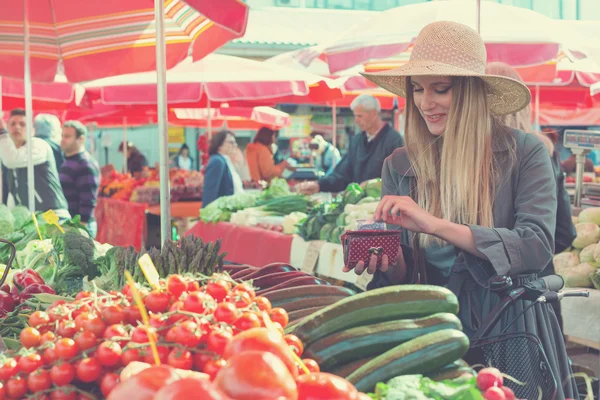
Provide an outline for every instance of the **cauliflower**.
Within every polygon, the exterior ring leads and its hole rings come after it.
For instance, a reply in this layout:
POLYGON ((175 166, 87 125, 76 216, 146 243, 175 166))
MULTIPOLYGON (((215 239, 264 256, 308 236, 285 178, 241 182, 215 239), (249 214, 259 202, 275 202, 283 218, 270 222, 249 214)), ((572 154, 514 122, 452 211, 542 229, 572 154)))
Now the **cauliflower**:
POLYGON ((0 203, 0 237, 5 237, 11 233, 15 231, 15 219, 13 215, 6 205, 0 203))
POLYGON ((576 225, 577 236, 573 242, 573 247, 580 249, 582 249, 591 244, 597 243, 600 239, 600 227, 594 223, 583 223, 581 222, 576 225))
POLYGON ((558 274, 563 277, 566 287, 575 287, 590 288, 593 286, 591 276, 596 273, 596 268, 588 263, 582 263, 574 267, 571 267, 561 271, 560 273, 557 271, 558 274))
POLYGON ((298 229, 298 225, 300 225, 303 220, 307 218, 307 214, 300 212, 292 212, 292 213, 284 217, 283 224, 282 223, 283 229, 283 233, 288 234, 292 234, 297 233, 298 229))

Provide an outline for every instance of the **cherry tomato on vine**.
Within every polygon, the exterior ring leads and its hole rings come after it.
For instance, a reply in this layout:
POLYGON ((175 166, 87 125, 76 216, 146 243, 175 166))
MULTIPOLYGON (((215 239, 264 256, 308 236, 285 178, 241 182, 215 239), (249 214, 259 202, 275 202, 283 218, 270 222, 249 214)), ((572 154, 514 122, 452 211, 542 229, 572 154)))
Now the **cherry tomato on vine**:
POLYGON ((42 357, 36 353, 30 353, 32 354, 25 355, 20 358, 18 362, 19 371, 23 373, 30 373, 41 367, 43 363, 42 357))
POLYGON ((262 324, 260 318, 255 314, 251 312, 244 312, 233 324, 234 327, 241 331, 244 331, 252 328, 256 328, 261 327, 262 324))
POLYGON ((180 275, 171 275, 167 277, 167 288, 168 292, 176 298, 174 299, 178 299, 181 295, 187 288, 187 284, 180 275))
POLYGON ((96 353, 96 357, 99 363, 103 366, 113 366, 118 364, 121 360, 122 351, 121 347, 118 343, 110 341, 105 341, 98 346, 96 353))
POLYGON ((231 288, 230 284, 226 281, 222 279, 218 279, 218 280, 210 282, 205 286, 206 293, 208 294, 218 302, 222 302, 227 296, 231 288))
POLYGON ((24 398, 27 391, 27 383, 26 379, 18 376, 16 376, 11 378, 6 382, 5 391, 8 398, 13 399, 20 399, 24 398))
POLYGON ((190 294, 183 299, 183 310, 189 312, 200 314, 203 314, 208 309, 212 308, 210 304, 214 302, 214 299, 210 295, 200 292, 194 292, 190 294))
POLYGON ((101 378, 100 386, 101 392, 104 397, 108 397, 108 396, 115 386, 119 383, 120 379, 118 374, 114 373, 110 372, 112 373, 108 373, 101 378))
POLYGON ((268 313, 271 311, 272 307, 271 303, 268 298, 262 296, 258 296, 254 298, 254 302, 260 311, 264 311, 268 313))
POLYGON ((193 363, 193 359, 190 351, 183 349, 175 348, 171 350, 168 356, 168 364, 175 368, 179 369, 188 370, 192 369, 193 363))
POLYGON ((136 361, 142 361, 143 357, 138 349, 135 349, 131 348, 133 349, 128 349, 122 352, 121 357, 121 362, 123 366, 127 366, 130 363, 136 361))
POLYGON ((145 306, 150 312, 157 313, 166 312, 170 305, 171 300, 169 295, 165 292, 158 290, 154 290, 144 297, 143 301, 145 306))
POLYGON ((294 352, 297 356, 301 356, 304 350, 304 346, 301 340, 296 336, 292 334, 289 334, 284 336, 284 338, 286 342, 294 352))
POLYGON ((80 351, 84 351, 92 348, 96 346, 98 341, 96 335, 90 331, 83 331, 76 334, 74 338, 75 344, 76 342, 77 347, 80 351))
POLYGON ((27 348, 38 347, 41 343, 41 334, 36 328, 32 327, 25 327, 20 333, 19 338, 21 343, 23 347, 27 348))
POLYGON ((47 371, 42 369, 38 369, 28 375, 27 380, 27 385, 29 390, 34 393, 45 391, 52 387, 52 381, 50 375, 47 371))
POLYGON ((0 367, 0 381, 6 381, 10 378, 17 374, 19 371, 18 364, 17 360, 11 358, 6 360, 5 360, 4 364, 0 367))
POLYGON ((98 361, 94 358, 89 358, 89 357, 81 360, 76 367, 76 375, 79 380, 83 382, 88 383, 92 382, 96 380, 100 377, 102 371, 102 367, 98 361))
POLYGON ((241 283, 237 285, 231 290, 235 293, 238 292, 247 292, 250 297, 250 298, 254 300, 256 296, 255 290, 248 284, 246 283, 241 283))
POLYGON ((69 320, 61 320, 59 323, 58 328, 56 332, 58 336, 65 338, 72 338, 77 332, 75 321, 69 320))
POLYGON ((61 360, 70 360, 76 356, 78 351, 77 345, 73 339, 67 338, 61 338, 56 342, 55 347, 55 351, 57 358, 61 360))
POLYGON ((220 355, 224 352, 225 348, 233 338, 232 332, 222 329, 217 329, 212 331, 208 334, 207 341, 207 350, 208 350, 220 355))
POLYGON ((51 323, 51 319, 48 313, 43 311, 35 311, 30 315, 29 320, 29 325, 34 328, 51 323))
POLYGON ((71 383, 75 377, 76 373, 74 366, 68 363, 63 363, 54 365, 50 370, 50 376, 53 383, 57 386, 63 386, 67 385, 71 383))
POLYGON ((233 323, 237 319, 238 315, 238 310, 235 305, 229 302, 224 302, 218 304, 213 314, 214 317, 217 322, 221 322, 229 324, 233 323))
POLYGON ((54 342, 57 338, 56 334, 53 332, 49 331, 44 333, 41 335, 41 344, 49 343, 50 342, 54 342))
POLYGON ((282 308, 278 307, 272 309, 269 315, 272 321, 278 323, 284 328, 286 327, 289 321, 289 317, 287 312, 282 308))
POLYGON ((124 311, 122 306, 118 305, 111 305, 104 307, 101 311, 102 318, 105 324, 108 326, 116 324, 120 324, 124 322, 126 317, 125 311, 124 311))
POLYGON ((225 360, 221 358, 219 359, 211 359, 206 362, 203 367, 202 372, 206 373, 210 378, 213 381, 217 374, 224 366, 225 368, 226 364, 226 360, 225 360))

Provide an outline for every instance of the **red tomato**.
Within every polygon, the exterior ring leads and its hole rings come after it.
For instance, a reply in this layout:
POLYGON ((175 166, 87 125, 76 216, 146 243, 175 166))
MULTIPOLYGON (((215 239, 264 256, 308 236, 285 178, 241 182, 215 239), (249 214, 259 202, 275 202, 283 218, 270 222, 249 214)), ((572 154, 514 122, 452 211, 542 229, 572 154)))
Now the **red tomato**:
POLYGON ((359 396, 358 392, 352 384, 346 380, 333 374, 325 373, 314 373, 307 375, 302 375, 296 380, 298 392, 298 400, 358 400, 359 396))
POLYGON ((251 305, 252 303, 252 299, 248 293, 246 292, 240 291, 242 292, 234 292, 226 298, 228 302, 229 301, 235 304, 235 306, 239 309, 244 309, 251 305))
POLYGON ((277 307, 272 309, 269 315, 272 321, 278 323, 284 328, 286 327, 289 321, 289 317, 287 312, 282 308, 277 307))
POLYGON ((98 341, 96 335, 90 331, 83 331, 75 334, 74 340, 79 350, 82 351, 90 349, 96 346, 98 341))
POLYGON ((191 370, 193 366, 193 359, 191 353, 187 350, 178 348, 174 348, 169 354, 168 359, 168 364, 175 368, 180 369, 187 370, 191 370))
POLYGON ((20 399, 24 398, 27 391, 27 380, 21 377, 17 376, 11 378, 6 382, 5 391, 8 398, 15 399, 20 399))
POLYGON ((175 331, 174 336, 175 342, 185 347, 189 348, 193 348, 199 345, 202 339, 203 333, 199 326, 195 322, 189 321, 185 321, 174 327, 175 331))
POLYGON ((88 358, 81 359, 81 361, 76 367, 76 375, 79 380, 83 382, 88 383, 92 382, 96 380, 100 377, 102 371, 102 367, 98 361, 94 358, 88 358))
POLYGON ((144 370, 128 379, 116 385, 107 397, 107 400, 124 400, 147 399, 153 399, 155 394, 163 387, 179 379, 173 368, 166 366, 155 366, 144 370))
POLYGON ((55 347, 49 347, 44 350, 42 357, 43 355, 43 360, 45 364, 49 365, 53 363, 58 360, 58 357, 56 353, 55 347))
POLYGON ((142 361, 143 357, 138 349, 128 349, 124 351, 123 351, 121 355, 121 362, 123 366, 127 366, 130 363, 136 361, 142 361))
POLYGON ((149 328, 149 329, 144 326, 137 326, 133 331, 131 337, 131 342, 138 343, 149 343, 150 340, 149 337, 152 337, 155 343, 157 340, 157 336, 156 332, 153 328, 149 328))
POLYGON ((126 322, 131 325, 135 326, 139 323, 137 322, 142 322, 141 314, 139 309, 136 305, 132 305, 125 307, 124 312, 125 310, 126 318, 126 322))
POLYGON ((57 386, 64 386, 70 384, 75 377, 76 372, 74 366, 68 363, 64 363, 62 364, 58 364, 53 366, 50 371, 50 376, 53 383, 57 386))
POLYGON ((194 280, 195 281, 190 281, 187 283, 186 290, 187 292, 192 293, 200 290, 200 286, 198 282, 194 280))
POLYGON ((210 296, 201 292, 194 292, 191 293, 183 299, 183 310, 189 312, 200 314, 204 314, 207 309, 211 309, 213 308, 212 304, 215 300, 210 296))
POLYGON ((476 382, 478 387, 481 391, 485 391, 491 387, 499 387, 503 386, 503 377, 501 373, 498 369, 494 368, 484 368, 479 371, 477 375, 476 382))
MULTIPOLYGON (((105 331, 102 337, 105 339, 109 339, 117 341, 116 338, 123 337, 127 337, 129 336, 123 325, 117 324, 108 327, 105 331)), ((124 342, 124 340, 120 342, 124 342)))
POLYGON ((233 338, 232 333, 226 330, 221 329, 217 329, 212 331, 208 334, 207 341, 207 350, 215 353, 220 355, 224 353, 225 349, 230 342, 233 338))
POLYGON ((77 392, 73 391, 69 388, 63 388, 65 389, 58 388, 51 393, 50 398, 52 400, 77 400, 77 392))
POLYGON ((47 371, 42 369, 39 369, 29 374, 27 378, 27 385, 29 390, 34 393, 45 391, 52 387, 52 381, 50 375, 47 371))
POLYGON ((219 303, 216 308, 213 315, 217 322, 223 322, 229 324, 233 323, 237 319, 238 315, 238 311, 234 304, 227 302, 219 303))
MULTIPOLYGON (((174 314, 169 317, 168 323, 169 321, 169 324, 175 324, 176 322, 186 318, 186 316, 181 314, 174 314)), ((183 310, 183 301, 175 301, 177 302, 173 303, 169 310, 169 312, 171 312, 183 310)))
POLYGON ((54 322, 63 318, 68 315, 68 307, 63 303, 61 304, 57 304, 54 306, 49 307, 46 311, 50 317, 51 322, 54 322))
POLYGON ((237 285, 232 289, 234 293, 239 292, 247 292, 251 299, 255 299, 256 295, 254 290, 251 286, 246 283, 242 283, 237 285))
POLYGON ((290 399, 297 399, 297 393, 296 384, 293 377, 282 361, 276 356, 268 352, 252 350, 237 354, 229 359, 226 366, 219 371, 214 381, 216 386, 226 395, 238 400, 273 400, 281 398, 290 399))
POLYGON ((220 370, 227 365, 227 363, 224 359, 220 358, 222 359, 211 359, 206 362, 203 367, 202 372, 206 373, 211 378, 209 379, 214 380, 220 370))
POLYGON ((506 400, 515 400, 516 398, 515 394, 513 391, 513 390, 506 386, 502 386, 501 389, 504 393, 505 397, 506 400))
POLYGON ((49 343, 50 342, 54 342, 57 338, 56 334, 54 332, 48 331, 41 335, 41 344, 49 343))
POLYGON ((35 311, 30 315, 29 320, 29 325, 32 327, 37 328, 37 327, 51 323, 51 320, 49 314, 43 311, 35 311))
POLYGON ((157 331, 161 330, 166 327, 168 326, 168 317, 165 316, 161 314, 154 314, 149 316, 149 325, 157 331))
POLYGON ((63 320, 59 322, 58 328, 56 332, 57 335, 64 338, 71 338, 77 333, 77 329, 74 321, 70 320, 63 320))
POLYGON ((162 291, 156 290, 152 290, 149 294, 145 296, 143 300, 144 304, 149 311, 155 313, 159 313, 167 311, 170 305, 170 296, 166 293, 162 291))
POLYGON ((42 357, 36 353, 25 355, 20 358, 18 362, 19 371, 23 373, 30 373, 41 367, 43 364, 42 357))
POLYGON ((6 381, 10 378, 17 374, 19 370, 17 360, 11 358, 6 360, 5 360, 3 365, 0 368, 0 381, 6 381))
POLYGON ((125 311, 123 309, 120 305, 110 305, 103 308, 101 312, 102 318, 106 325, 108 326, 116 324, 120 324, 124 322, 126 317, 125 311))
POLYGON ((185 378, 174 382, 164 387, 156 393, 153 399, 156 400, 189 400, 192 393, 192 397, 205 400, 226 400, 226 397, 218 391, 210 381, 206 380, 190 378, 185 378))
POLYGON ((96 351, 96 357, 99 363, 103 366, 114 366, 120 363, 121 359, 122 351, 121 347, 118 343, 110 341, 102 342, 96 351))
POLYGON ((88 331, 94 333, 97 337, 102 336, 106 328, 106 326, 99 315, 92 313, 85 312, 77 316, 75 320, 75 324, 78 331, 88 331))
POLYGON ((198 371, 203 371, 203 369, 206 363, 210 360, 214 359, 214 355, 210 353, 204 352, 201 352, 193 354, 193 365, 195 370, 198 371))
MULTIPOLYGON (((170 353, 171 349, 169 347, 161 346, 157 346, 157 350, 159 358, 161 364, 168 364, 168 357, 170 353)), ((145 353, 143 361, 149 364, 154 365, 155 361, 153 353, 151 349, 149 347, 145 353)))
POLYGON ((32 327, 25 327, 20 333, 19 338, 21 343, 23 347, 27 348, 38 347, 41 343, 41 334, 36 328, 32 327))
POLYGON ((119 383, 120 379, 118 374, 114 373, 108 373, 102 377, 100 384, 101 393, 102 393, 104 397, 107 397, 117 384, 119 383))
POLYGON ((284 336, 284 339, 297 356, 301 356, 304 350, 304 346, 300 339, 297 336, 290 334, 284 336))
POLYGON ((230 289, 229 284, 225 280, 219 279, 208 283, 205 287, 207 295, 208 294, 218 302, 222 302, 227 296, 230 289))
POLYGON ((268 313, 270 313, 272 306, 270 301, 267 297, 259 296, 254 299, 255 306, 256 305, 260 311, 264 311, 268 313))
POLYGON ((233 326, 241 331, 249 330, 248 329, 261 327, 261 321, 259 317, 255 314, 250 312, 245 312, 234 322, 233 326))
POLYGON ((227 360, 236 355, 251 350, 266 351, 272 353, 282 360, 287 367, 291 374, 295 377, 298 373, 296 364, 292 353, 283 337, 279 332, 275 332, 265 328, 254 328, 240 333, 236 335, 226 348, 222 356, 227 360))
POLYGON ((178 275, 170 275, 167 279, 167 290, 176 298, 174 299, 179 299, 182 293, 186 290, 187 286, 182 277, 178 275))
MULTIPOLYGON (((320 367, 318 363, 315 360, 311 359, 302 359, 302 361, 305 367, 312 373, 316 372, 320 372, 320 367)), ((301 374, 305 374, 304 370, 299 368, 299 373, 301 374)))

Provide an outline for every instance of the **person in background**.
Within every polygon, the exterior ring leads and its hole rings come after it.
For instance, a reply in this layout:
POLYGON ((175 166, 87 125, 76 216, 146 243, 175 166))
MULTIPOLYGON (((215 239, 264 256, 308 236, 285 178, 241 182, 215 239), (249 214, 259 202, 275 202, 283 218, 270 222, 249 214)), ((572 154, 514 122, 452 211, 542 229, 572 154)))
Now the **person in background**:
POLYGON ((313 137, 310 144, 310 148, 316 153, 315 161, 315 167, 324 172, 326 176, 333 173, 335 166, 340 162, 341 158, 339 150, 330 143, 325 140, 320 134, 311 134, 313 137))
POLYGON ((192 170, 193 166, 193 161, 189 154, 189 148, 187 144, 183 144, 180 149, 174 161, 175 167, 184 170, 192 170))
POLYGON ((16 205, 28 206, 28 180, 27 176, 28 156, 28 146, 31 146, 34 171, 34 183, 35 207, 37 211, 43 211, 54 210, 60 220, 65 220, 70 218, 68 206, 61 187, 55 162, 55 158, 50 145, 42 139, 36 137, 32 137, 32 143, 27 143, 26 123, 26 117, 24 109, 13 109, 10 114, 7 130, 5 129, 4 122, 0 117, 0 160, 7 170, 7 188, 16 205))
POLYGON ((59 171, 65 159, 60 145, 61 141, 61 124, 59 119, 55 115, 49 114, 39 114, 35 117, 34 122, 35 136, 42 139, 48 143, 52 150, 55 158, 56 166, 59 171))
POLYGON ((65 155, 65 161, 59 171, 60 180, 68 205, 69 213, 73 216, 79 215, 81 223, 86 226, 92 238, 96 236, 97 226, 94 216, 94 210, 96 205, 100 178, 100 169, 98 163, 85 149, 85 140, 88 133, 86 128, 80 121, 68 121, 63 124, 61 147, 65 155))
POLYGON ((282 176, 284 170, 289 167, 289 163, 285 161, 275 164, 273 156, 273 146, 275 137, 275 133, 272 129, 265 127, 260 128, 255 137, 253 143, 248 144, 246 148, 245 153, 252 181, 256 182, 261 181, 265 181, 269 182, 273 178, 282 176))
POLYGON ((356 124, 360 127, 362 134, 355 135, 351 138, 348 151, 337 165, 332 173, 314 182, 305 182, 297 185, 298 191, 305 194, 313 194, 319 192, 341 192, 351 183, 361 183, 370 179, 381 177, 382 168, 384 161, 394 150, 403 146, 404 142, 401 136, 387 123, 382 120, 379 101, 371 95, 363 94, 354 99, 351 106, 356 124))
MULTIPOLYGON (((499 122, 509 127, 521 130, 526 133, 533 134, 540 138, 548 150, 551 158, 554 175, 556 181, 557 195, 556 225, 554 239, 555 246, 554 251, 555 254, 561 253, 570 247, 576 236, 576 230, 571 218, 572 212, 570 200, 570 196, 565 187, 564 182, 564 174, 561 166, 559 154, 555 149, 555 144, 558 139, 557 135, 555 141, 543 133, 537 133, 534 129, 531 123, 531 105, 529 104, 523 109, 515 113, 509 114, 503 117, 499 118, 499 122)), ((485 73, 493 75, 504 76, 523 82, 516 69, 507 64, 499 62, 492 62, 487 65, 485 73)), ((561 329, 563 325, 560 302, 553 302, 552 304, 561 329)), ((542 276, 552 275, 556 273, 552 260, 545 269, 537 275, 542 276)))
POLYGON ((272 148, 273 157, 274 161, 275 164, 279 164, 285 160, 285 157, 278 144, 279 130, 275 130, 274 133, 272 148))
POLYGON ((229 156, 235 167, 243 182, 250 182, 251 180, 248 164, 245 159, 244 152, 237 145, 232 154, 229 156))
POLYGON ((210 158, 204 173, 204 182, 202 198, 202 206, 205 207, 220 197, 240 193, 244 191, 242 180, 231 160, 230 156, 234 153, 237 146, 235 135, 229 131, 220 131, 211 137, 209 148, 209 152, 210 158))
POLYGON ((144 155, 137 149, 132 142, 122 142, 119 146, 119 152, 125 152, 125 145, 127 145, 127 171, 133 176, 139 176, 143 171, 144 167, 147 167, 148 163, 144 155))

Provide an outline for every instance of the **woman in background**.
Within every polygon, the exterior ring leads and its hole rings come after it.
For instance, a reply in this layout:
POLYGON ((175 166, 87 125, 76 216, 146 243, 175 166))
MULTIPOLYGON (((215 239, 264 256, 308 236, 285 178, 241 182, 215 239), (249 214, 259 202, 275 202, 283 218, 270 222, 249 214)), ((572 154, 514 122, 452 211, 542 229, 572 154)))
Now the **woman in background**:
POLYGON ((175 167, 182 170, 193 170, 193 161, 189 154, 189 148, 187 144, 183 144, 180 149, 174 161, 175 167))
POLYGON ((127 172, 135 177, 140 176, 144 169, 144 167, 148 166, 147 160, 143 154, 135 146, 132 142, 122 142, 119 146, 118 150, 122 153, 126 151, 127 163, 127 172))
POLYGON ((272 147, 275 139, 275 131, 266 127, 260 128, 254 139, 254 141, 247 146, 245 152, 252 181, 256 182, 264 180, 268 182, 275 177, 281 177, 284 170, 289 167, 288 161, 283 161, 278 164, 275 164, 272 147))
MULTIPOLYGON (((533 134, 541 138, 548 149, 551 157, 552 165, 557 188, 557 208, 555 238, 555 254, 560 253, 569 248, 576 236, 576 231, 571 217, 572 213, 569 194, 565 188, 564 181, 564 174, 561 166, 559 154, 555 149, 553 140, 546 135, 534 131, 531 122, 531 106, 530 105, 516 113, 510 114, 502 118, 500 122, 512 128, 519 129, 527 133, 533 134)), ((486 73, 496 75, 504 76, 523 82, 517 71, 507 64, 499 62, 488 63, 486 69, 486 73)), ((560 302, 552 302, 561 330, 563 329, 563 324, 560 305, 560 302)), ((555 269, 553 263, 551 262, 538 276, 545 276, 555 274, 555 269)))
POLYGON ((231 155, 235 153, 237 146, 235 135, 229 131, 221 131, 212 136, 209 146, 209 152, 210 158, 204 173, 204 182, 202 200, 203 208, 220 197, 236 194, 244 191, 243 183, 231 160, 231 155))

